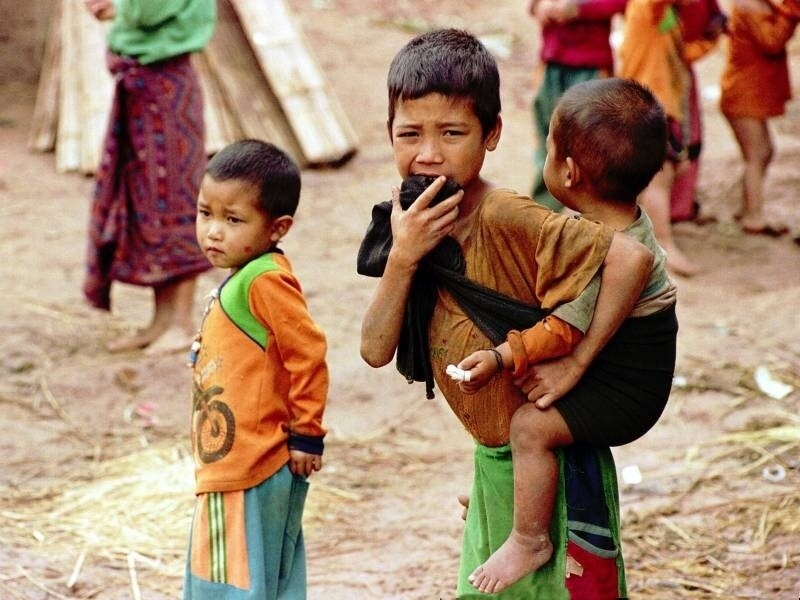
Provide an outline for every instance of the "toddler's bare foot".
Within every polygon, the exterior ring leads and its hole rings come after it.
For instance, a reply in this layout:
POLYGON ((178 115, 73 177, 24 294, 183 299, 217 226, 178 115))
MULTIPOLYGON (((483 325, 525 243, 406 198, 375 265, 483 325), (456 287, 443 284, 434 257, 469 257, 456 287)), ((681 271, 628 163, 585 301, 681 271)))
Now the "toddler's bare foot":
POLYGON ((548 535, 544 534, 528 537, 512 532, 509 537, 501 547, 490 556, 488 560, 471 574, 468 579, 477 590, 483 593, 498 593, 511 585, 526 575, 533 572, 548 562, 553 552, 553 547, 548 535))
POLYGON ((168 328, 150 344, 149 344, 143 353, 148 356, 158 356, 188 350, 194 340, 194 335, 177 326, 173 326, 168 328))

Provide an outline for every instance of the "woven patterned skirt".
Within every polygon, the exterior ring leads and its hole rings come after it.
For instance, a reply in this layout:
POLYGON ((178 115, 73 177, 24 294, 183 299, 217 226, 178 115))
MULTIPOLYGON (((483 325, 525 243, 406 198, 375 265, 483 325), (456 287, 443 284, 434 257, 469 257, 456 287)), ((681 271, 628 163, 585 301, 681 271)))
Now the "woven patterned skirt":
POLYGON ((154 287, 208 270, 210 266, 198 247, 195 234, 196 199, 205 167, 203 108, 200 83, 187 54, 144 66, 132 58, 108 54, 109 69, 115 80, 115 92, 101 162, 98 168, 90 218, 86 276, 83 288, 88 301, 95 307, 109 310, 111 281, 154 287))

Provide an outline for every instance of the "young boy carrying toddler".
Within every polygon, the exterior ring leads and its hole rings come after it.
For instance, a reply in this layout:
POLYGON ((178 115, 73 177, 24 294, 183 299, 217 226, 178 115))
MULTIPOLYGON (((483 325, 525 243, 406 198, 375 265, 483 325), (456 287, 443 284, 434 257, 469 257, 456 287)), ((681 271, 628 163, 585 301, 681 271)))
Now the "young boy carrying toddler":
POLYGON ((212 297, 190 355, 193 372, 192 442, 196 467, 196 501, 183 598, 192 600, 306 598, 306 564, 301 522, 308 485, 305 478, 322 467, 324 429, 322 419, 329 386, 325 336, 310 316, 300 285, 278 243, 291 228, 301 189, 299 169, 285 153, 269 143, 246 139, 227 146, 211 159, 201 184, 196 219, 197 241, 210 263, 231 273, 212 297))
MULTIPOLYGON (((556 214, 509 189, 498 187, 480 176, 485 154, 497 148, 501 129, 498 67, 486 48, 470 33, 447 28, 416 36, 395 56, 388 73, 389 109, 388 128, 397 169, 403 180, 415 174, 438 177, 406 210, 401 205, 399 189, 393 190, 390 208, 375 205, 372 222, 359 253, 359 273, 381 277, 362 321, 361 355, 368 364, 379 368, 408 351, 407 334, 423 336, 424 357, 449 406, 475 440, 475 474, 463 542, 457 595, 467 598, 485 591, 500 591, 496 598, 565 597, 565 546, 558 549, 556 567, 544 575, 530 573, 536 566, 517 574, 515 584, 500 572, 491 586, 479 568, 509 535, 514 486, 511 475, 510 422, 528 399, 508 371, 498 372, 476 393, 467 393, 445 374, 447 366, 481 349, 487 359, 494 360, 495 347, 505 339, 483 329, 464 307, 449 282, 456 279, 522 303, 539 311, 550 311, 579 297, 599 272, 600 287, 590 329, 571 351, 586 372, 630 311, 646 283, 652 267, 652 253, 629 236, 585 218, 556 214), (391 244, 385 253, 366 246, 377 215, 384 215, 391 225, 391 244), (462 189, 434 205, 433 201, 448 177, 462 189), (409 311, 420 297, 432 301, 431 313, 409 311), (444 254, 456 259, 444 266, 435 262, 444 254), (423 274, 427 285, 418 285, 423 274)), ((646 372, 646 378, 658 396, 671 385, 671 366, 662 373, 646 372)), ((553 408, 541 410, 549 426, 566 430, 559 412, 553 408)), ((614 598, 624 592, 624 581, 617 579, 615 566, 614 598)), ((582 579, 598 577, 588 566, 582 579)), ((570 443, 568 432, 557 440, 560 445, 570 443)), ((567 174, 559 167, 559 179, 567 174)), ((570 177, 580 176, 574 168, 570 177)))
MULTIPOLYGON (((665 255, 657 243, 649 218, 637 205, 637 196, 661 167, 666 149, 666 119, 662 108, 650 91, 632 80, 613 78, 580 83, 567 91, 557 105, 551 121, 544 175, 549 190, 558 200, 587 219, 610 226, 637 239, 654 253, 655 260, 647 283, 630 316, 641 317, 674 312, 676 293, 665 269, 665 255)), ((557 484, 555 448, 577 441, 605 446, 630 443, 652 427, 662 412, 669 394, 646 398, 607 397, 599 391, 590 404, 566 398, 554 406, 561 419, 545 418, 547 402, 528 403, 519 408, 512 419, 510 429, 515 481, 514 528, 506 543, 472 575, 474 585, 483 592, 498 591, 550 559, 552 548, 548 531, 557 484)), ((561 306, 533 327, 522 331, 513 330, 493 352, 477 351, 460 362, 457 366, 469 373, 469 381, 459 384, 466 393, 478 392, 497 373, 499 367, 511 370, 514 377, 522 376, 530 365, 570 353, 585 331, 592 316, 594 299, 591 285, 577 300, 561 306)))

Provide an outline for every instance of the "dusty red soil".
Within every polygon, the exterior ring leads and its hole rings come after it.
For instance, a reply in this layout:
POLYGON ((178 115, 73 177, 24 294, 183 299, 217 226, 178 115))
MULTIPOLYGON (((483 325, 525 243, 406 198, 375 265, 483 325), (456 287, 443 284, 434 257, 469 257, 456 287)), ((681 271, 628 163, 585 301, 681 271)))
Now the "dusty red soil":
MULTIPOLYGON (((3 226, 0 267, 5 299, 0 308, 4 352, 0 354, 3 468, 0 472, 0 598, 177 598, 180 594, 185 539, 191 511, 191 468, 186 459, 189 397, 184 357, 149 358, 138 352, 109 356, 103 342, 148 320, 151 300, 144 289, 116 287, 111 316, 87 309, 80 292, 90 179, 55 172, 53 156, 29 153, 25 144, 36 89, 29 84, 0 85, 0 210, 3 226), (153 420, 141 413, 154 406, 153 420)), ((327 77, 360 135, 358 156, 341 168, 305 172, 302 205, 285 247, 306 289, 312 311, 328 334, 332 375, 326 469, 315 475, 306 516, 310 598, 324 600, 363 598, 412 599, 453 598, 462 523, 455 497, 470 485, 471 443, 439 397, 426 402, 421 386, 408 386, 392 368, 370 370, 358 357, 359 320, 374 283, 355 274, 355 253, 374 202, 386 198, 396 179, 385 131, 385 72, 392 55, 419 26, 458 25, 492 36, 509 53, 500 57, 505 127, 500 149, 488 158, 489 177, 526 192, 531 178, 530 83, 537 43, 534 25, 519 2, 442 1, 434 4, 345 0, 290 2, 327 77)), ((622 484, 623 534, 631 598, 796 598, 800 592, 800 351, 800 248, 790 240, 741 235, 730 218, 738 204, 738 154, 731 136, 710 98, 706 103, 706 141, 699 194, 706 210, 717 214, 721 222, 703 228, 687 222, 676 226, 679 242, 704 268, 696 278, 679 280, 679 379, 663 420, 645 438, 615 451, 620 469, 636 464, 644 477, 640 484, 622 484), (780 400, 767 396, 754 380, 759 365, 796 390, 780 400)), ((772 212, 800 232, 797 196, 800 186, 800 104, 793 103, 787 116, 774 123, 778 152, 767 183, 772 212)), ((718 81, 723 45, 697 67, 702 86, 711 91, 718 81)), ((210 273, 201 280, 198 302, 222 274, 210 273)), ((800 58, 795 39, 792 57, 797 75, 800 58)))

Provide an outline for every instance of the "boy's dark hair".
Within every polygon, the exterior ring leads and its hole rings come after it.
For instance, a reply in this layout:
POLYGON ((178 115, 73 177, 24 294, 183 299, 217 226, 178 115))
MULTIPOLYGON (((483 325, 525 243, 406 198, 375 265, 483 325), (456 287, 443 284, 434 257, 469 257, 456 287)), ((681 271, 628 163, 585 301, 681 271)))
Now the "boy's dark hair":
POLYGON ((570 155, 579 166, 596 194, 604 199, 628 202, 635 202, 640 193, 662 167, 666 156, 667 140, 667 120, 662 106, 649 89, 634 80, 617 78, 602 78, 581 83, 571 87, 561 97, 554 112, 551 134, 560 161, 570 155))
POLYGON ((246 139, 231 143, 213 156, 206 167, 206 174, 218 181, 241 180, 254 186, 259 192, 262 210, 272 218, 288 215, 293 216, 298 206, 301 187, 301 180, 299 168, 287 154, 273 144, 255 139, 246 139))
POLYGON ((480 121, 485 136, 495 124, 501 109, 499 73, 495 60, 483 44, 471 33, 456 29, 442 29, 419 35, 407 43, 395 56, 390 66, 387 79, 388 93, 388 122, 390 129, 395 116, 396 103, 401 100, 414 100, 431 93, 438 93, 448 97, 470 100, 474 112, 480 121))

